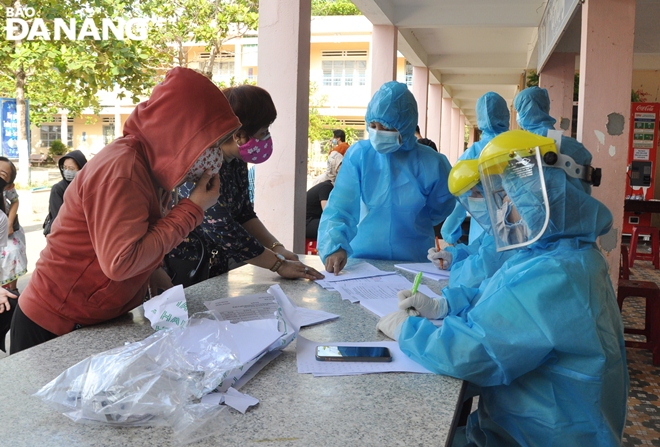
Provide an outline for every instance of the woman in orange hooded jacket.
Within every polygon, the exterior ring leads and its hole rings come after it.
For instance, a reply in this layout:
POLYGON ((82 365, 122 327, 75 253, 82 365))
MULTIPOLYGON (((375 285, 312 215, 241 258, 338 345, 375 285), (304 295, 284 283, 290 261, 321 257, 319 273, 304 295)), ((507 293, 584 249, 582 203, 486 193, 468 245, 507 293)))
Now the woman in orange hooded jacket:
POLYGON ((221 146, 235 143, 232 136, 240 124, 223 94, 209 79, 189 69, 176 68, 168 72, 164 81, 155 87, 149 99, 137 106, 124 125, 124 135, 110 143, 86 164, 67 189, 63 205, 28 285, 20 296, 11 327, 11 354, 82 327, 110 320, 140 305, 145 297, 150 279, 158 278, 163 257, 181 242, 202 221, 205 209, 216 203, 219 192, 218 172, 222 161, 221 146), (171 207, 172 189, 189 180, 197 181, 197 186, 190 196, 171 207))

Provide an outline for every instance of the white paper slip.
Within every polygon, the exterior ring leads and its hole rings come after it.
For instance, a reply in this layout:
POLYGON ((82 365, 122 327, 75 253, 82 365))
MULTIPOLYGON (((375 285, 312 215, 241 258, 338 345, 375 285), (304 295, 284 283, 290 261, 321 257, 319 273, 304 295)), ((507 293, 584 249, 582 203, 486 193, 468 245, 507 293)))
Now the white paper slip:
POLYGON ((394 267, 403 270, 413 273, 417 273, 421 271, 427 278, 431 279, 440 280, 449 278, 450 274, 449 270, 443 270, 439 269, 434 265, 430 261, 425 263, 415 263, 395 264, 394 267))
POLYGON ((412 283, 401 275, 396 274, 394 275, 383 276, 343 281, 334 283, 336 290, 340 292, 343 298, 354 303, 372 299, 396 298, 399 291, 412 288, 412 283))
POLYGON ((178 327, 184 327, 188 320, 188 310, 184 290, 182 285, 177 285, 163 292, 162 294, 152 298, 144 303, 143 307, 145 315, 150 321, 154 330, 160 330, 178 327))
POLYGON ((349 342, 318 343, 298 336, 296 343, 298 373, 310 373, 316 376, 333 376, 363 374, 394 372, 432 373, 425 368, 408 357, 401 351, 396 341, 349 342), (392 355, 392 362, 343 362, 319 361, 315 359, 316 347, 319 345, 364 346, 381 346, 389 348, 392 355))
POLYGON ((393 271, 383 271, 366 262, 360 262, 349 267, 345 268, 337 275, 326 272, 324 280, 316 280, 319 281, 323 281, 331 283, 344 281, 348 280, 382 276, 390 275, 394 275, 397 273, 393 271))
MULTIPOLYGON (((398 305, 399 302, 398 297, 389 297, 389 298, 361 300, 359 304, 379 317, 381 317, 399 310, 398 305)), ((420 285, 418 291, 423 293, 428 296, 434 298, 439 296, 428 287, 429 286, 420 285)))

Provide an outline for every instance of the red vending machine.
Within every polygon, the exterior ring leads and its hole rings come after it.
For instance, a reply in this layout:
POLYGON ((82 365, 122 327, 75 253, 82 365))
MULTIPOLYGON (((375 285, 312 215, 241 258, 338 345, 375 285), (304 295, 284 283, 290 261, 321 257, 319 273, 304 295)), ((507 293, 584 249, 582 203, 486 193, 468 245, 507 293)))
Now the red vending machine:
MULTIPOLYGON (((632 103, 631 108, 628 165, 626 192, 626 199, 639 200, 650 200, 654 198, 654 187, 655 181, 654 177, 658 143, 658 127, 660 112, 660 103, 632 103)), ((623 234, 632 234, 632 226, 651 226, 651 213, 645 213, 637 214, 632 212, 624 212, 623 234)))

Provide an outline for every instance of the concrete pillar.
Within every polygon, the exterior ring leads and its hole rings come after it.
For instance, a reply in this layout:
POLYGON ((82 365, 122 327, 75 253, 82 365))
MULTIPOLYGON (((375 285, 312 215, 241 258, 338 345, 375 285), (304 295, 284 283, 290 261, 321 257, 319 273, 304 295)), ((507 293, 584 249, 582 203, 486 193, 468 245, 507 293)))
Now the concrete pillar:
POLYGON ((438 84, 430 84, 428 92, 428 104, 427 127, 425 136, 435 142, 439 149, 441 138, 442 101, 442 85, 438 84))
POLYGON ((457 159, 462 155, 465 149, 465 123, 466 119, 464 114, 460 113, 459 120, 458 138, 457 145, 457 159))
POLYGON ((429 69, 426 67, 413 66, 412 88, 412 92, 416 100, 418 108, 418 124, 420 128, 420 133, 425 137, 427 133, 428 96, 429 82, 429 69))
POLYGON ((244 78, 242 67, 242 46, 240 43, 236 43, 234 47, 234 74, 235 82, 242 83, 244 78))
POLYGON ((442 102, 441 129, 441 136, 439 148, 441 153, 442 153, 449 158, 451 153, 451 145, 452 123, 452 99, 443 97, 442 102))
POLYGON ((256 166, 255 179, 255 210, 260 219, 272 234, 289 249, 297 253, 304 253, 306 200, 309 99, 310 45, 311 5, 309 0, 281 0, 276 2, 268 1, 260 2, 259 9, 258 85, 270 92, 279 116, 270 128, 274 144, 274 153, 267 162, 256 166))
POLYGON ((67 113, 65 112, 61 112, 60 117, 61 115, 61 139, 62 143, 66 146, 68 146, 68 130, 67 113))
POLYGON ((371 96, 385 83, 396 79, 398 32, 396 27, 389 25, 374 25, 372 31, 371 54, 371 96))
POLYGON ((460 120, 460 109, 456 107, 452 107, 451 114, 451 133, 450 152, 448 157, 449 161, 453 166, 458 157, 459 132, 460 120))
POLYGON ((574 80, 575 74, 575 53, 553 53, 548 60, 542 72, 540 73, 539 86, 548 90, 551 102, 550 114, 557 120, 557 126, 564 130, 569 130, 570 135, 570 132, 573 109, 574 80))
POLYGON ((602 168, 603 181, 600 187, 594 188, 592 194, 609 208, 613 215, 613 226, 609 233, 600 237, 599 242, 610 268, 610 277, 616 289, 618 280, 621 234, 622 230, 628 148, 629 124, 633 61, 633 49, 635 25, 635 0, 590 0, 582 4, 582 16, 579 99, 577 137, 593 155, 593 165, 602 168))

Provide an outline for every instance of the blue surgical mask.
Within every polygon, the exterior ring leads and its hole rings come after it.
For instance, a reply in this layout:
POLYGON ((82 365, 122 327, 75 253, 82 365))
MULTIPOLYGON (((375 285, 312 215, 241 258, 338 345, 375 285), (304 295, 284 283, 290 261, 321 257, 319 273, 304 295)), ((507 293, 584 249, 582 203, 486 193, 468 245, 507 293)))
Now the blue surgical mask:
POLYGON ((369 127, 368 130, 370 143, 376 151, 382 154, 385 154, 393 152, 397 150, 401 147, 401 138, 398 131, 391 131, 379 130, 369 127))
POLYGON ((470 214, 479 224, 485 230, 490 230, 490 219, 485 199, 482 197, 477 198, 475 197, 468 197, 467 201, 468 205, 468 210, 470 214))

